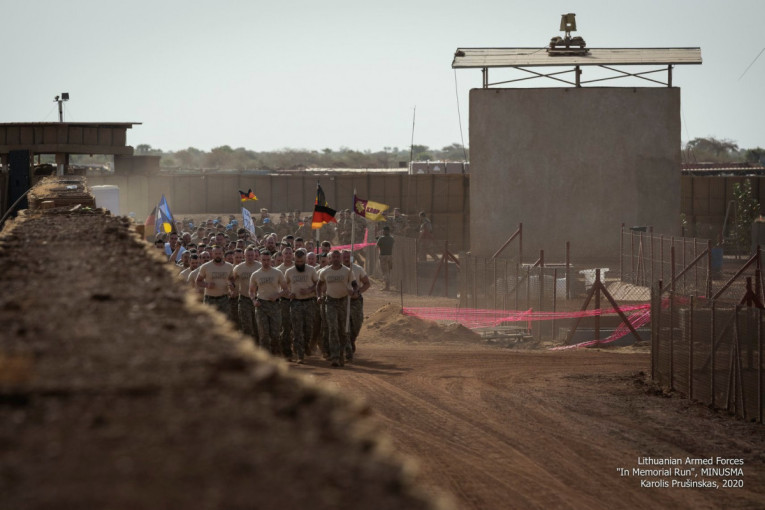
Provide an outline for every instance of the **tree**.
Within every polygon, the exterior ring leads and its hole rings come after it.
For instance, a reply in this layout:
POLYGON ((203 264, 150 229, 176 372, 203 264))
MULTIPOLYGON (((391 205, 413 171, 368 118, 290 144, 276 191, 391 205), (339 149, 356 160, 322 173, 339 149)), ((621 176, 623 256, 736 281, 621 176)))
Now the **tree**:
POLYGON ((739 249, 744 251, 748 251, 751 244, 751 234, 752 224, 760 213, 760 204, 754 197, 750 180, 746 179, 743 184, 737 183, 734 185, 733 194, 734 201, 736 208, 736 213, 733 228, 733 234, 739 249))
POLYGON ((758 147, 753 149, 747 149, 744 156, 747 162, 758 164, 756 163, 765 163, 765 149, 761 148, 762 147, 758 147))
POLYGON ((135 149, 135 155, 163 155, 163 150, 159 149, 152 148, 152 146, 148 144, 138 144, 135 149))
POLYGON ((466 155, 467 150, 466 147, 463 151, 463 146, 457 143, 453 143, 450 145, 442 148, 439 155, 438 154, 439 159, 448 160, 457 160, 461 161, 466 159, 466 155))
POLYGON ((730 162, 740 159, 738 144, 731 140, 727 139, 718 139, 714 137, 696 138, 686 143, 686 158, 692 162, 730 162))

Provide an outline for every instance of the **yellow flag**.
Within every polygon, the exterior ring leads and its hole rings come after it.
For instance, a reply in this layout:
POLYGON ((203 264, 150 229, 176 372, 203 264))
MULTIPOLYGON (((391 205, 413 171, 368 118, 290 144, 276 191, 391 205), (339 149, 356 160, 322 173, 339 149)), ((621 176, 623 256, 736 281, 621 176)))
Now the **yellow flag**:
POLYGON ((355 196, 354 197, 354 212, 359 215, 373 221, 387 221, 383 215, 383 212, 389 208, 388 205, 367 200, 361 199, 355 196))

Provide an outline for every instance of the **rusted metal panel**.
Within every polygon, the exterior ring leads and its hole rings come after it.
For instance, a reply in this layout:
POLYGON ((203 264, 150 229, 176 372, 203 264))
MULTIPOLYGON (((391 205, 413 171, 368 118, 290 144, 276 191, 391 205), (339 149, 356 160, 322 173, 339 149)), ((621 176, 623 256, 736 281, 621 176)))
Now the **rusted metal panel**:
POLYGON ((79 126, 69 126, 69 143, 78 144, 83 144, 83 128, 79 126))
POLYGON ((53 125, 43 126, 43 138, 41 143, 46 145, 57 144, 57 126, 53 125))
POLYGON ((84 143, 88 145, 98 145, 98 128, 94 126, 87 126, 89 127, 84 127, 83 131, 84 143))
POLYGON ((56 142, 59 144, 68 144, 68 126, 64 124, 56 127, 56 135, 57 137, 56 142))
POLYGON ((20 142, 23 144, 30 144, 34 143, 34 129, 30 126, 24 126, 20 128, 20 142))
POLYGON ((108 146, 112 145, 112 129, 108 127, 98 127, 98 144, 101 145, 108 146))

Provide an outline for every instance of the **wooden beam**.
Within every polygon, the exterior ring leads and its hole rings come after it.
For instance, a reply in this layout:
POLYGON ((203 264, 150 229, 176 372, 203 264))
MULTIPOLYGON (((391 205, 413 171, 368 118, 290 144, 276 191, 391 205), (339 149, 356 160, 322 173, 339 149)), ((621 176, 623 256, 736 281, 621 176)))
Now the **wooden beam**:
POLYGON ((14 150, 28 150, 36 154, 53 154, 58 153, 81 154, 101 154, 124 155, 134 155, 133 147, 129 146, 86 145, 78 144, 42 144, 24 145, 20 144, 6 145, 0 145, 0 154, 6 154, 14 150))

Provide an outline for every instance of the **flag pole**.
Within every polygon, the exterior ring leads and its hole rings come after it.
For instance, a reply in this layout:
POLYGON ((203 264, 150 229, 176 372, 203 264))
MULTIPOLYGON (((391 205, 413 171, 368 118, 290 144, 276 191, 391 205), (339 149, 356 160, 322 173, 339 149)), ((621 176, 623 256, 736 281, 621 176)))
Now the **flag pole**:
MULTIPOLYGON (((315 238, 315 242, 316 246, 315 246, 317 257, 317 263, 318 261, 318 254, 321 253, 320 244, 320 229, 315 229, 314 236, 315 238)), ((317 178, 317 198, 318 196, 318 191, 320 184, 319 180, 317 178)), ((311 217, 311 221, 313 224, 313 214, 311 217)), ((314 208, 314 215, 315 213, 315 206, 314 208)), ((316 201, 315 204, 316 206, 316 201)))
MULTIPOLYGON (((356 214, 355 210, 356 194, 356 189, 354 188, 351 212, 352 230, 351 235, 350 258, 350 266, 352 281, 356 281, 353 273, 354 255, 354 250, 353 252, 355 237, 355 218, 356 214)), ((346 335, 350 335, 350 314, 351 298, 349 295, 347 300, 346 321, 346 335)), ((347 339, 350 343, 350 338, 347 339)))

